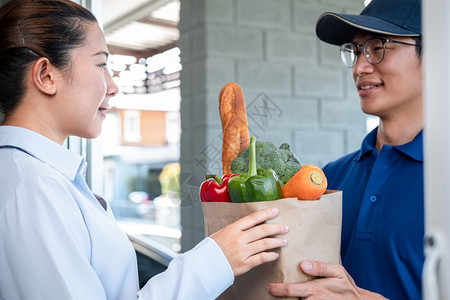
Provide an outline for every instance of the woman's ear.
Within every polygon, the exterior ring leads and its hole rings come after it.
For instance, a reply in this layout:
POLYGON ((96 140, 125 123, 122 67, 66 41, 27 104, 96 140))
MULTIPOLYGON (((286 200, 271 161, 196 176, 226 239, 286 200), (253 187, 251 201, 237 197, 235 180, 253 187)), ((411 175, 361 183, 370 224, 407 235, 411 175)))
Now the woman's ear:
POLYGON ((47 58, 41 56, 34 64, 31 71, 32 81, 37 88, 42 92, 48 95, 55 95, 57 90, 55 79, 56 79, 56 74, 57 70, 50 62, 47 58))

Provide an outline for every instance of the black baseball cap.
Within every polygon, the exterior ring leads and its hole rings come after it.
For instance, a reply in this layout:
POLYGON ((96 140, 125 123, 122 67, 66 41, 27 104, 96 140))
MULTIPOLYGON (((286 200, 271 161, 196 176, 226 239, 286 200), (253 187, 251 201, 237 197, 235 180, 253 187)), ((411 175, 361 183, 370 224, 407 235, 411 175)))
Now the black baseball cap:
POLYGON ((319 39, 327 43, 335 45, 341 45, 347 42, 351 42, 356 32, 360 30, 371 32, 376 34, 392 36, 413 37, 417 37, 421 36, 421 0, 372 0, 368 6, 358 15, 348 14, 340 14, 329 12, 322 14, 317 21, 316 26, 316 33, 319 39))

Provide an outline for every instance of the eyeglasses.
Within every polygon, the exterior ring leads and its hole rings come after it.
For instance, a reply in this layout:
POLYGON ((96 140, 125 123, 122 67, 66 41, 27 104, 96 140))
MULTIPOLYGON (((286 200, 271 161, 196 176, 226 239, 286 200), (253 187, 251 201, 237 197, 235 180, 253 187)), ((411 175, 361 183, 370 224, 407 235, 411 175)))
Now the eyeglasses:
POLYGON ((421 47, 420 45, 403 42, 389 39, 379 38, 374 38, 366 41, 362 44, 346 43, 340 46, 340 50, 341 58, 345 66, 350 68, 355 66, 361 53, 360 49, 362 48, 362 52, 367 62, 373 65, 379 64, 383 60, 385 52, 386 43, 395 43, 404 45, 408 45, 417 47, 421 47))

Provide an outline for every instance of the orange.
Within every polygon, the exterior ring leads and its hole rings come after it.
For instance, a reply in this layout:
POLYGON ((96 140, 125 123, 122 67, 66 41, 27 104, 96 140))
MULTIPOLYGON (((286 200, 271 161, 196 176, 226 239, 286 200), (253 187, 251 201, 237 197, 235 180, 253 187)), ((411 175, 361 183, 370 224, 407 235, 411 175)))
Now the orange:
POLYGON ((317 200, 323 195, 327 188, 327 180, 325 175, 321 169, 314 165, 310 164, 302 167, 282 188, 282 194, 283 198, 296 197, 301 200, 317 200))

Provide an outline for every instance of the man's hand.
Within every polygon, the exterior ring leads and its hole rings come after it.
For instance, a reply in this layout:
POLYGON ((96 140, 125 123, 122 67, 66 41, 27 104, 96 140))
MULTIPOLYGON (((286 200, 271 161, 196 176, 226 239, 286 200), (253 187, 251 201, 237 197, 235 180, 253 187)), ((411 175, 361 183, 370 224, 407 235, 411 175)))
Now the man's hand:
POLYGON ((275 252, 264 252, 270 249, 279 248, 286 245, 287 241, 282 238, 276 238, 272 236, 286 233, 289 230, 287 226, 280 224, 268 224, 262 223, 278 215, 278 210, 274 208, 262 210, 251 214, 225 227, 211 236, 223 251, 230 264, 235 276, 245 273, 255 267, 264 263, 276 260, 279 254, 275 252))
POLYGON ((267 288, 273 296, 298 297, 309 300, 316 299, 387 299, 382 296, 360 288, 356 286, 355 282, 345 269, 340 265, 329 264, 317 261, 303 261, 300 266, 303 272, 309 275, 320 277, 320 278, 301 283, 288 284, 286 283, 270 283, 267 288))

